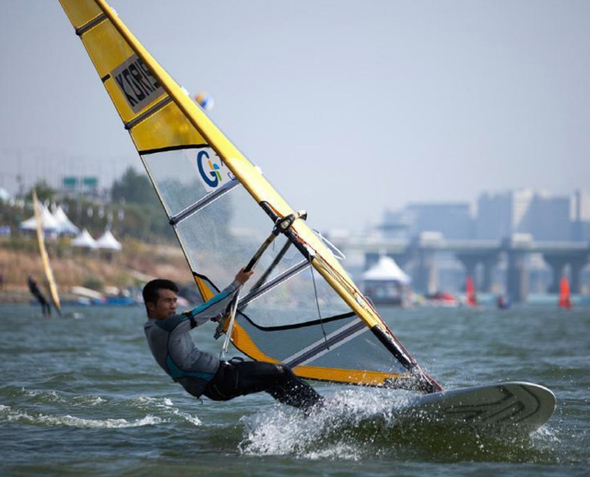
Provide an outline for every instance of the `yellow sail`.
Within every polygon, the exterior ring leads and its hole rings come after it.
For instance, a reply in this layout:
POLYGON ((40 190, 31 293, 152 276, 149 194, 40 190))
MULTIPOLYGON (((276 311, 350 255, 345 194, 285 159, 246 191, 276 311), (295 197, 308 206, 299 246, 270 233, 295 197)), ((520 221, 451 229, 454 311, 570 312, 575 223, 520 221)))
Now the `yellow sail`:
MULTIPOLYGON (((275 221, 294 213, 294 209, 280 196, 255 165, 247 159, 157 62, 103 0, 59 0, 82 41, 141 158, 182 247, 202 297, 206 299, 232 279, 231 273, 247 262, 275 221)), ((261 259, 265 279, 245 290, 239 303, 237 321, 232 333, 232 341, 240 350, 255 359, 287 362, 297 374, 306 378, 358 384, 399 386, 431 392, 441 387, 424 373, 360 292, 323 240, 302 220, 297 220, 276 247, 261 259)))
POLYGON ((44 234, 41 213, 39 209, 40 207, 35 190, 33 190, 34 215, 36 223, 36 233, 45 276, 48 284, 52 302, 57 311, 61 314, 61 305, 57 287, 53 272, 46 249, 44 241, 44 234))

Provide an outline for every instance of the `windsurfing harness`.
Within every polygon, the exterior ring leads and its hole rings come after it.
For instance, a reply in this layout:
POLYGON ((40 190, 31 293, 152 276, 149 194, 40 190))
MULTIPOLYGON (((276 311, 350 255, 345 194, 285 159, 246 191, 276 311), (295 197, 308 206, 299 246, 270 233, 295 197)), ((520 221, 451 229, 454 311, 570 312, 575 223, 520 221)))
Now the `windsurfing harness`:
POLYGON ((194 328, 208 321, 218 319, 227 314, 232 301, 239 290, 240 284, 235 280, 221 292, 206 302, 190 311, 161 320, 155 319, 149 319, 144 326, 145 334, 151 351, 155 359, 165 372, 184 387, 189 393, 198 397, 202 394, 206 385, 213 377, 219 368, 220 362, 216 357, 197 348, 189 332, 194 328))

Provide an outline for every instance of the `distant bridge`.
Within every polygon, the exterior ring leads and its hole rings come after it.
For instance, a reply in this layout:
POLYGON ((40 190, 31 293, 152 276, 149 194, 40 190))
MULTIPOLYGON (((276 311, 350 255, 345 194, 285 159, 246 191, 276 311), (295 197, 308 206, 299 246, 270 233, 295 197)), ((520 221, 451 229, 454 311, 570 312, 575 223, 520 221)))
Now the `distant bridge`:
POLYGON ((532 253, 540 253, 553 272, 553 286, 551 291, 555 292, 565 267, 570 265, 572 274, 571 289, 573 293, 580 293, 581 275, 582 270, 590 261, 590 243, 580 242, 550 242, 534 241, 530 234, 515 234, 502 240, 447 240, 438 232, 424 232, 411 239, 367 240, 355 239, 334 239, 334 244, 344 252, 359 251, 364 253, 366 264, 370 266, 380 255, 384 253, 394 258, 402 268, 412 261, 415 267, 414 286, 419 291, 431 293, 437 290, 438 280, 436 262, 438 252, 452 253, 464 266, 467 274, 474 276, 476 266, 480 263, 483 267, 483 280, 481 291, 492 292, 492 276, 494 269, 502 257, 506 257, 508 263, 506 291, 514 301, 521 302, 526 301, 528 290, 528 275, 526 256, 532 253))

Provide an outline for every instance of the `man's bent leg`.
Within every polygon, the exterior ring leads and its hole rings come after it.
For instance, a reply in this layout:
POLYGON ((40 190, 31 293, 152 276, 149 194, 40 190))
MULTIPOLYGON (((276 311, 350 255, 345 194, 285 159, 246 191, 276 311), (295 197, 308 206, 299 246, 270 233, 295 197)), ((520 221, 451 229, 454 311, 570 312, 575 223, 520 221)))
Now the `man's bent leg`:
POLYGON ((247 394, 254 392, 265 391, 280 402, 292 406, 306 410, 314 406, 323 402, 323 398, 309 385, 301 379, 296 376, 287 366, 263 362, 242 362, 235 365, 238 371, 238 386, 247 394))
POLYGON ((311 409, 324 403, 324 398, 302 379, 298 377, 286 366, 279 366, 283 368, 284 376, 283 382, 267 389, 267 392, 277 400, 282 403, 296 407, 306 411, 311 409))
POLYGON ((206 389, 204 394, 214 400, 225 400, 242 395, 265 391, 282 403, 303 409, 308 409, 323 402, 323 398, 310 386, 295 375, 288 367, 265 362, 249 362, 222 363, 220 369, 206 389))

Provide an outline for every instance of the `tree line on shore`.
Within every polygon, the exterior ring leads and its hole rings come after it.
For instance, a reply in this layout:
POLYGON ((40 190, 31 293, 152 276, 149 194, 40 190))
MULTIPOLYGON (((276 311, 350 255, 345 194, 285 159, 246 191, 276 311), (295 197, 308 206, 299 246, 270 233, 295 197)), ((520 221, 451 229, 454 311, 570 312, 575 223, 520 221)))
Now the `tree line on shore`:
POLYGON ((174 235, 168 224, 157 196, 147 176, 139 173, 130 167, 125 172, 120 179, 116 180, 106 195, 109 199, 66 193, 52 188, 44 181, 39 181, 18 200, 0 202, 0 223, 5 231, 9 230, 12 239, 19 237, 19 224, 33 215, 32 200, 32 192, 35 188, 39 200, 47 204, 51 203, 61 205, 75 225, 82 229, 86 228, 93 236, 101 235, 107 227, 112 228, 114 234, 120 239, 132 238, 149 243, 174 242, 174 235))

